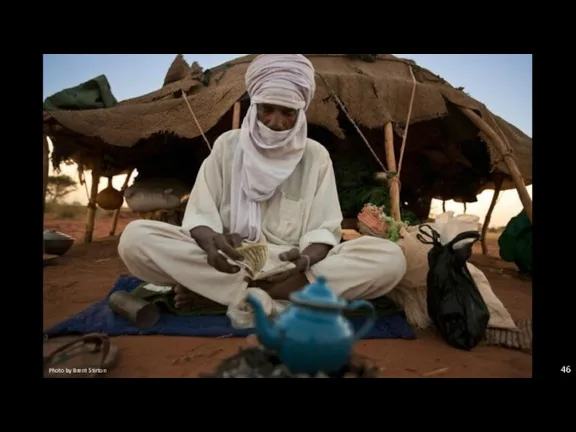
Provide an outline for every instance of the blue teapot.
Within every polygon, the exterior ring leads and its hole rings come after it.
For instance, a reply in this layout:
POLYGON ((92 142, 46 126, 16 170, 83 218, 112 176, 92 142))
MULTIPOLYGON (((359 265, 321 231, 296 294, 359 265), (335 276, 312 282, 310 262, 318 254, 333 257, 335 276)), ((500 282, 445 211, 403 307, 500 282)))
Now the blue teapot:
POLYGON ((294 373, 315 374, 322 371, 327 374, 337 372, 347 365, 355 343, 370 331, 376 319, 376 313, 372 303, 362 300, 349 302, 336 296, 332 290, 326 283, 325 277, 318 277, 316 282, 309 284, 303 290, 290 294, 291 305, 273 322, 269 319, 258 299, 249 294, 247 300, 255 313, 255 330, 260 342, 263 346, 276 352, 280 360, 294 373), (342 315, 345 310, 354 310, 366 307, 368 313, 365 322, 355 334, 352 324, 342 315))

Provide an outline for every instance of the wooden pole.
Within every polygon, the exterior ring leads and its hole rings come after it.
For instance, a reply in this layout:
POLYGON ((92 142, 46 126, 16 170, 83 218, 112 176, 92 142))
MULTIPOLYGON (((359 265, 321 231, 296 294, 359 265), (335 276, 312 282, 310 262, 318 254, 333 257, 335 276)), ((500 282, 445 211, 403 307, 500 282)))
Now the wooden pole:
POLYGON ((99 156, 94 159, 93 167, 91 173, 92 180, 91 189, 88 205, 87 217, 85 233, 84 238, 84 243, 88 243, 92 242, 96 215, 97 210, 96 199, 98 193, 98 189, 100 177, 100 158, 99 156))
MULTIPOLYGON (((114 236, 116 232, 117 224, 120 212, 121 212, 121 207, 115 210, 109 235, 114 236)), ((126 189, 127 189, 129 181, 134 170, 133 168, 126 176, 126 178, 120 190, 123 194, 126 189)))
MULTIPOLYGON (((394 147, 394 137, 392 124, 389 121, 384 128, 386 157, 388 170, 391 173, 397 173, 397 168, 394 147)), ((400 202, 399 179, 395 176, 388 179, 390 189, 391 215, 395 221, 401 221, 400 210, 400 202)))
MULTIPOLYGON (((45 206, 47 186, 49 169, 49 147, 46 135, 43 135, 43 215, 45 211, 45 206)), ((45 244, 43 240, 43 257, 46 258, 45 249, 45 244)))
POLYGON ((483 224, 481 236, 481 243, 482 251, 483 255, 488 255, 487 241, 486 239, 492 214, 493 212, 499 196, 503 182, 503 178, 499 178, 494 181, 495 187, 494 194, 487 213, 483 224))
POLYGON ((43 134, 43 202, 45 202, 49 172, 49 146, 47 136, 43 134))
POLYGON ((233 114, 232 129, 239 129, 240 127, 241 108, 241 104, 239 100, 234 104, 233 109, 233 114))
POLYGON ((524 209, 531 223, 532 221, 532 200, 527 190, 521 174, 512 155, 507 150, 504 144, 500 138, 486 122, 477 114, 469 108, 458 107, 463 114, 470 119, 477 128, 487 136, 489 142, 498 152, 502 157, 509 171, 518 193, 524 209))

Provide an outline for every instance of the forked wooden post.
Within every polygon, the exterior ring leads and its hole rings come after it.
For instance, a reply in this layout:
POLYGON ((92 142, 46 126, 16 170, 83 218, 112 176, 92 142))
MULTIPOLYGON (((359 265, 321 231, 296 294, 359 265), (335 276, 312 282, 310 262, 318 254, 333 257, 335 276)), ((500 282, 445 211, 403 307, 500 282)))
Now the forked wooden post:
MULTIPOLYGON (((394 147, 394 137, 392 123, 388 121, 384 128, 386 158, 388 171, 391 173, 397 173, 397 168, 394 147)), ((394 220, 399 221, 401 220, 400 211, 400 202, 399 179, 395 176, 388 179, 390 190, 391 216, 394 220)))
MULTIPOLYGON (((114 236, 116 231, 119 215, 121 211, 122 207, 119 208, 115 210, 109 235, 114 236)), ((129 181, 133 173, 134 169, 132 169, 126 176, 126 178, 120 190, 123 194, 124 193, 128 186, 129 181)))
POLYGON ((88 243, 92 242, 97 208, 96 202, 96 198, 98 193, 99 182, 100 178, 100 157, 96 157, 98 158, 94 158, 93 167, 91 173, 92 180, 91 189, 88 205, 87 217, 85 233, 84 238, 84 243, 88 243))
POLYGON ((495 187, 494 194, 487 213, 483 224, 481 236, 481 243, 482 251, 483 255, 488 255, 487 241, 486 238, 492 214, 495 208, 501 189, 503 182, 503 178, 499 178, 494 181, 495 187))
POLYGON ((492 145, 502 157, 509 171, 518 193, 524 209, 531 223, 532 221, 532 200, 529 195, 521 174, 512 155, 507 152, 504 144, 498 135, 494 131, 480 116, 470 109, 458 106, 460 110, 465 116, 469 118, 476 127, 487 136, 490 145, 492 145))
POLYGON ((240 127, 241 109, 241 105, 240 101, 238 101, 234 104, 233 109, 233 114, 232 129, 239 129, 240 127))

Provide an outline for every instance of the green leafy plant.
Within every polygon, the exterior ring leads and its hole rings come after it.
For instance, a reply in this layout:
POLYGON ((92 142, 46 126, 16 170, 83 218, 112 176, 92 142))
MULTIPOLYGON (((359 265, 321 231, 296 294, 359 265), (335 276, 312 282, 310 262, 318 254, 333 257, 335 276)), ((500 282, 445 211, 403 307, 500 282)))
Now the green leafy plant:
MULTIPOLYGON (((342 152, 332 157, 341 208, 344 214, 354 217, 361 211, 366 204, 370 203, 378 207, 383 207, 389 211, 391 207, 390 200, 389 188, 387 184, 378 184, 374 178, 374 174, 381 170, 379 166, 373 159, 371 155, 367 156, 357 152, 342 152)), ((404 221, 413 225, 420 223, 413 213, 405 210, 401 207, 401 219, 404 221)))

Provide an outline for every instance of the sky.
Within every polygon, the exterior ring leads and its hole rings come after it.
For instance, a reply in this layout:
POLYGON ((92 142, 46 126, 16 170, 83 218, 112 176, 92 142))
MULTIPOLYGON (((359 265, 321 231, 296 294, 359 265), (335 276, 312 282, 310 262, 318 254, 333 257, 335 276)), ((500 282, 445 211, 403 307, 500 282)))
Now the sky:
MULTIPOLYGON (((393 54, 400 57, 411 59, 421 66, 440 76, 456 87, 464 87, 466 92, 484 104, 494 113, 502 117, 532 137, 532 54, 393 54)), ((118 101, 142 95, 161 88, 166 72, 177 54, 44 54, 43 72, 43 99, 63 89, 72 87, 102 74, 106 75, 111 85, 113 93, 118 101)), ((523 208, 515 189, 501 193, 490 224, 495 227, 502 227, 523 208)), ((245 54, 183 54, 189 64, 196 60, 205 70, 245 54)), ((486 191, 478 196, 478 202, 467 204, 467 213, 477 215, 483 221, 493 196, 493 191, 486 191)), ((71 202, 77 201, 84 204, 88 201, 85 187, 79 187, 66 199, 71 202)), ((458 214, 463 212, 463 204, 448 201, 445 208, 458 214)), ((61 172, 77 178, 75 166, 63 166, 61 172)), ((113 181, 114 188, 120 189, 126 176, 116 176, 113 181)), ((432 213, 441 212, 441 202, 433 201, 432 213)), ((102 179, 99 186, 100 190, 106 187, 107 180, 102 179)), ((90 191, 90 175, 86 180, 90 191)), ((527 189, 532 196, 532 186, 527 189)))

